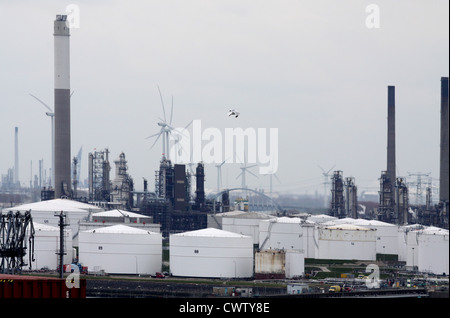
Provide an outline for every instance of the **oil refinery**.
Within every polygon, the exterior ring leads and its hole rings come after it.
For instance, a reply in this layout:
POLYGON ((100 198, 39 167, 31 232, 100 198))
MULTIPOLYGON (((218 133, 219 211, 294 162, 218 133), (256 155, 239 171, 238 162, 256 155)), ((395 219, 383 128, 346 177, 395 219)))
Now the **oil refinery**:
MULTIPOLYGON (((278 297, 313 295, 317 297, 344 295, 344 291, 353 297, 359 297, 371 289, 391 290, 393 296, 404 290, 408 295, 428 297, 442 286, 448 298, 449 247, 449 156, 448 77, 440 77, 440 120, 439 161, 439 196, 437 205, 433 202, 431 186, 426 186, 426 200, 412 202, 411 189, 417 194, 422 188, 398 175, 397 156, 399 141, 396 134, 396 86, 379 83, 379 87, 387 87, 386 167, 371 167, 380 176, 375 202, 363 201, 358 193, 358 175, 346 176, 344 171, 338 169, 324 173, 327 205, 323 208, 323 198, 318 199, 320 208, 292 203, 272 189, 272 172, 269 192, 247 186, 246 174, 259 178, 248 169, 258 166, 247 163, 248 153, 233 153, 244 158, 240 168, 241 187, 222 186, 222 167, 226 162, 210 164, 203 161, 180 163, 170 155, 169 141, 177 143, 177 133, 172 126, 172 115, 166 120, 163 99, 159 90, 165 118, 157 123, 161 128, 152 146, 162 137, 163 155, 150 159, 160 167, 154 172, 154 180, 129 173, 135 163, 123 151, 100 145, 83 159, 81 148, 77 156, 71 154, 72 127, 71 122, 71 31, 67 23, 67 15, 57 14, 53 24, 54 68, 54 111, 51 115, 52 125, 52 170, 46 175, 41 161, 38 173, 26 188, 19 182, 19 127, 14 128, 15 144, 14 153, 5 151, 2 157, 14 157, 15 166, 2 175, 0 186, 1 230, 1 261, 0 274, 18 276, 24 273, 59 273, 61 278, 75 272, 84 276, 82 293, 72 297, 113 297, 101 288, 102 281, 113 275, 130 276, 154 281, 166 277, 167 286, 156 288, 148 293, 153 297, 199 296, 204 297, 230 297, 236 295, 278 297), (217 286, 228 280, 243 285, 237 288, 212 287, 206 291, 198 288, 192 293, 171 288, 169 282, 173 278, 212 280, 217 286), (217 190, 209 190, 206 185, 208 166, 217 172, 217 190), (424 285, 414 291, 408 279, 424 280, 424 285), (80 182, 80 167, 87 167, 87 182, 80 182), (275 281, 286 285, 261 288, 254 282, 271 284, 275 281), (378 274, 375 288, 366 276, 378 274), (100 276, 90 286, 89 275, 100 276), (244 286, 241 281, 253 282, 254 287, 244 286)), ((3 286, 0 292, 0 298, 10 296, 12 292, 3 286)), ((123 296, 121 287, 116 287, 117 297, 123 296)), ((246 113, 240 109, 239 119, 245 118, 246 113)), ((137 286, 128 295, 137 296, 137 286)), ((409 176, 426 177, 421 173, 409 176)), ((43 286, 47 283, 35 280, 43 286)))

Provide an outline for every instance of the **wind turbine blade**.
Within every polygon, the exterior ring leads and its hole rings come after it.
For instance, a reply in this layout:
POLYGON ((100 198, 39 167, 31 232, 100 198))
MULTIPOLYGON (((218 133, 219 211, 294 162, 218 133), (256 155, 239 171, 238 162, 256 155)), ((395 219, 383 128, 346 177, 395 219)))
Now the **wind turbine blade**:
POLYGON ((246 171, 251 174, 257 178, 260 178, 252 172, 250 171, 246 171))
POLYGON ((159 139, 162 134, 162 131, 161 134, 160 132, 158 136, 150 148, 151 150, 153 147, 159 139))
POLYGON ((250 168, 257 166, 257 164, 253 164, 255 165, 246 166, 247 169, 250 168))
POLYGON ((332 165, 334 166, 328 170, 327 175, 333 168, 337 165, 332 165))
POLYGON ((164 122, 166 122, 166 117, 164 103, 161 92, 158 84, 158 89, 162 105, 163 112, 164 116, 164 122))
POLYGON ((191 122, 183 129, 186 129, 192 124, 193 120, 191 120, 191 122))
POLYGON ((145 138, 146 139, 148 139, 158 135, 162 133, 160 132, 155 134, 154 134, 145 138))
POLYGON ((273 175, 281 184, 281 181, 276 174, 273 174, 273 175))
POLYGON ((236 178, 237 179, 242 175, 242 171, 236 178))
POLYGON ((75 91, 71 91, 73 92, 70 94, 70 97, 72 97, 72 95, 73 95, 75 91))
POLYGON ((49 110, 52 112, 54 111, 48 106, 48 105, 38 98, 30 93, 28 94, 37 100, 49 110))

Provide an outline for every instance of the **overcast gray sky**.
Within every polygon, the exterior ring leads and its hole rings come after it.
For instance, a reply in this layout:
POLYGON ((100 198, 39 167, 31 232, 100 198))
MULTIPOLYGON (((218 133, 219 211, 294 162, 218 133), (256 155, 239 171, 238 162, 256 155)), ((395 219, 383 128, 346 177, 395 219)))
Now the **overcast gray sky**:
MULTIPOLYGON (((430 173, 436 186, 439 175, 440 77, 448 76, 449 46, 449 4, 448 0, 412 1, 350 0, 346 1, 326 0, 215 0, 55 1, 0 1, 0 150, 0 173, 4 174, 14 166, 14 127, 19 127, 20 181, 29 185, 30 161, 33 160, 33 174, 37 173, 39 159, 43 159, 46 170, 51 166, 50 120, 44 107, 27 94, 32 93, 53 107, 53 22, 57 14, 65 14, 66 6, 73 3, 79 7, 79 27, 71 30, 72 139, 72 157, 83 147, 81 178, 87 178, 87 155, 95 149, 109 148, 111 161, 124 152, 128 161, 129 171, 138 189, 142 189, 142 177, 148 178, 151 190, 161 155, 161 142, 150 150, 153 140, 146 137, 159 131, 158 118, 163 116, 158 89, 159 85, 166 104, 166 116, 170 114, 170 99, 174 98, 173 127, 183 127, 194 119, 201 120, 202 128, 279 128, 279 165, 274 190, 284 193, 323 193, 321 165, 324 169, 342 170, 344 177, 354 177, 359 191, 377 191, 381 171, 386 169, 387 85, 396 85, 397 174, 402 177, 412 173, 430 173), (366 20, 372 12, 365 12, 370 3, 379 7, 379 28, 367 28, 366 20), (226 117, 229 108, 237 108, 242 114, 237 118, 226 117)), ((240 186, 239 164, 225 164, 222 170, 224 187, 240 186)), ((268 189, 269 177, 248 175, 248 187, 268 189)), ((216 189, 216 169, 212 163, 206 166, 206 188, 216 189)))

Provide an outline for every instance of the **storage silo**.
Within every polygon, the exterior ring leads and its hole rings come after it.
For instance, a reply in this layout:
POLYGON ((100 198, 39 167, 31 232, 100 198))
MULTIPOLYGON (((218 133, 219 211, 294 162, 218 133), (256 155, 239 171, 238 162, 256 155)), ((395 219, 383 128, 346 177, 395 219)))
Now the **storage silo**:
MULTIPOLYGON (((44 224, 33 222, 34 232, 34 261, 31 262, 31 270, 40 270, 44 269, 53 270, 58 270, 59 256, 55 253, 59 252, 60 246, 60 228, 44 224)), ((68 264, 72 263, 73 252, 72 243, 72 231, 69 229, 64 229, 64 251, 66 254, 63 259, 64 264, 68 264)), ((27 254, 24 258, 28 260, 29 247, 27 250, 27 254)))
POLYGON ((413 225, 401 226, 398 229, 398 246, 397 244, 398 252, 398 260, 401 261, 406 262, 406 266, 410 267, 417 266, 417 258, 418 236, 418 231, 416 230, 421 230, 427 227, 418 224, 411 224, 413 225))
POLYGON ((418 233, 418 255, 417 264, 419 272, 426 272, 436 274, 442 274, 444 273, 448 275, 449 271, 449 231, 444 229, 430 226, 425 229, 417 231, 418 233))
MULTIPOLYGON (((67 216, 66 220, 69 224, 67 228, 71 228, 73 237, 76 237, 79 230, 78 225, 79 221, 86 219, 90 213, 93 213, 103 211, 103 209, 96 206, 69 199, 52 199, 54 200, 49 200, 25 204, 9 208, 3 209, 2 212, 14 211, 13 212, 19 211, 23 212, 26 211, 30 211, 34 222, 55 226, 58 226, 59 221, 59 217, 55 217, 55 212, 59 215, 62 210, 67 216)), ((73 246, 77 246, 76 240, 73 246)))
POLYGON ((265 213, 257 212, 245 212, 237 214, 230 214, 222 216, 222 228, 223 230, 244 235, 253 236, 253 243, 257 245, 259 244, 259 225, 261 220, 267 220, 275 218, 275 217, 265 213))
POLYGON ((253 241, 252 237, 212 228, 198 230, 170 235, 170 268, 171 274, 175 276, 194 277, 225 278, 232 278, 236 277, 245 278, 253 276, 253 241))
POLYGON ((259 249, 292 249, 304 251, 303 238, 303 229, 301 225, 304 221, 299 218, 280 217, 278 218, 270 219, 261 221, 259 227, 260 230, 259 235, 259 249))
POLYGON ((161 271, 162 263, 162 237, 161 233, 157 233, 146 230, 139 229, 123 225, 116 225, 79 232, 79 260, 82 265, 88 267, 89 272, 103 272, 111 274, 154 274, 161 271))
POLYGON ((398 227, 394 224, 384 222, 376 220, 371 220, 348 218, 339 219, 328 221, 321 224, 327 226, 345 224, 351 224, 368 228, 376 230, 376 253, 381 254, 398 255, 398 227))
POLYGON ((376 230, 376 254, 382 254, 397 255, 399 254, 398 243, 398 227, 394 224, 384 222, 376 220, 355 219, 355 220, 352 224, 361 226, 376 230))
POLYGON ((340 224, 338 225, 319 227, 318 230, 318 247, 315 259, 345 259, 368 260, 376 260, 376 230, 350 224, 340 224))

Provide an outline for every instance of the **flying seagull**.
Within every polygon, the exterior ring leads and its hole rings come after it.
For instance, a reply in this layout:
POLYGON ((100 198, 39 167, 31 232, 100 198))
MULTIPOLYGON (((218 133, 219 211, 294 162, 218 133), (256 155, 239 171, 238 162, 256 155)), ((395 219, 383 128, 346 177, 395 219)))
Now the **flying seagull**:
POLYGON ((236 117, 237 118, 240 114, 239 112, 233 109, 231 109, 230 111, 229 109, 228 116, 232 116, 232 115, 236 117))

